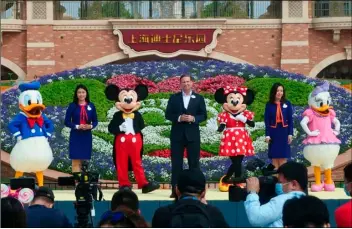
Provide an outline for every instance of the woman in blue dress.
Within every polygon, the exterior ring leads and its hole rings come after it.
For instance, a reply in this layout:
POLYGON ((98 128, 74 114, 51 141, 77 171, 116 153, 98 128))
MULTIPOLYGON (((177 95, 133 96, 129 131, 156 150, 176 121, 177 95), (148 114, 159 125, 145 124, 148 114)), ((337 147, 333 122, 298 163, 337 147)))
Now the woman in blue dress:
POLYGON ((276 169, 286 162, 291 156, 291 152, 290 145, 292 141, 293 131, 293 120, 292 116, 293 112, 291 103, 286 99, 284 86, 279 83, 274 83, 272 87, 270 92, 269 101, 266 105, 264 117, 265 121, 265 130, 266 136, 265 140, 269 145, 269 150, 268 157, 272 159, 272 163, 276 169))
POLYGON ((98 123, 97 118, 96 110, 94 104, 90 102, 88 89, 83 85, 81 84, 76 87, 73 99, 73 101, 69 106, 66 112, 65 121, 65 126, 71 128, 69 143, 69 156, 72 161, 72 172, 76 173, 81 171, 82 160, 88 160, 91 158, 92 150, 92 134, 91 130, 96 127, 98 123))

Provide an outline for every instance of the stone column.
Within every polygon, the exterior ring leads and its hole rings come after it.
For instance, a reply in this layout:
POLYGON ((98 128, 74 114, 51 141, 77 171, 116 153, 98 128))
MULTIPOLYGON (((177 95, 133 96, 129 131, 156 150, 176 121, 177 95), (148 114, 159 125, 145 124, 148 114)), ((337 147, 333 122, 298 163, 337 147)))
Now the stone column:
POLYGON ((309 57, 309 13, 308 14, 309 2, 307 1, 282 1, 282 30, 281 53, 281 69, 289 71, 308 75, 310 70, 309 57))
POLYGON ((27 1, 27 80, 32 80, 36 76, 40 76, 51 73, 55 73, 55 47, 54 42, 53 19, 53 1, 27 1))

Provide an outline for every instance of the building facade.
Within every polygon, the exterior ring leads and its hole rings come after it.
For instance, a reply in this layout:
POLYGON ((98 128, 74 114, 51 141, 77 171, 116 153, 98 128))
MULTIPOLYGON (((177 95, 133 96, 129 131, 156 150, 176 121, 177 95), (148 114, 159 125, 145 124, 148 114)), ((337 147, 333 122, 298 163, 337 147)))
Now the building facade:
MULTIPOLYGON (((31 80, 36 77, 69 69, 138 60, 172 58, 186 58, 190 59, 205 58, 279 68, 292 72, 300 73, 310 77, 351 79, 352 75, 351 45, 352 35, 351 27, 352 1, 204 1, 84 1, 53 1, 1 0, 1 80, 8 80, 13 77, 25 80, 31 80), (181 51, 166 54, 154 49, 151 41, 144 40, 144 52, 135 52, 132 46, 123 44, 125 34, 132 31, 141 36, 140 31, 168 31, 175 35, 175 31, 205 31, 210 29, 214 31, 211 43, 201 53, 186 49, 181 51)), ((177 48, 176 43, 158 45, 177 48)))

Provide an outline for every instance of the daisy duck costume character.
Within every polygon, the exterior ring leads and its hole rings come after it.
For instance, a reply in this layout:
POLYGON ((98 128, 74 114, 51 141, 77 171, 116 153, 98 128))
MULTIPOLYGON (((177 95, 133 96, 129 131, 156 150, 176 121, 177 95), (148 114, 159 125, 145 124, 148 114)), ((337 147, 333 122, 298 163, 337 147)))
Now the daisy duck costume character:
POLYGON ((36 173, 39 188, 44 185, 44 180, 43 171, 47 169, 53 160, 53 154, 48 141, 54 129, 53 123, 42 113, 45 108, 41 94, 38 90, 40 87, 40 82, 33 82, 31 83, 25 83, 18 86, 21 92, 19 99, 19 107, 21 112, 15 116, 9 124, 8 127, 10 131, 17 140, 17 142, 11 152, 10 157, 10 166, 16 171, 15 178, 22 177, 24 172, 29 173, 36 173))
POLYGON ((130 89, 120 89, 114 85, 109 85, 105 90, 106 97, 110 100, 116 101, 115 105, 118 110, 114 115, 108 126, 108 129, 111 134, 115 135, 113 153, 113 158, 117 171, 117 177, 120 189, 131 189, 131 184, 128 177, 129 165, 129 160, 130 160, 135 177, 138 184, 138 188, 142 189, 142 193, 148 193, 157 189, 161 186, 156 183, 147 181, 142 164, 142 160, 141 151, 143 147, 142 130, 145 126, 144 121, 141 114, 137 111, 141 105, 141 100, 145 99, 148 95, 148 88, 144 85, 138 85, 134 90, 130 89))
POLYGON ((340 131, 340 123, 336 116, 335 112, 330 105, 331 105, 331 97, 328 91, 329 89, 329 85, 327 82, 322 85, 316 87, 312 93, 310 93, 308 100, 309 108, 304 111, 302 120, 300 124, 307 135, 307 138, 302 142, 305 146, 303 150, 304 157, 314 166, 315 184, 312 184, 311 191, 318 192, 323 190, 328 191, 335 191, 335 186, 332 177, 332 169, 335 160, 339 153, 341 141, 336 137, 340 131), (324 172, 324 182, 321 181, 321 175, 322 169, 324 172), (334 129, 332 128, 332 124, 334 124, 334 129))
POLYGON ((231 159, 232 163, 228 169, 227 174, 220 179, 219 190, 225 192, 229 191, 229 186, 232 185, 231 178, 235 172, 235 178, 240 178, 242 175, 242 161, 245 156, 253 156, 255 153, 252 141, 245 127, 247 123, 250 127, 255 127, 254 118, 254 113, 245 109, 254 101, 254 95, 253 91, 244 87, 234 87, 226 86, 228 87, 218 89, 215 93, 215 99, 219 104, 223 104, 223 108, 225 111, 219 114, 217 119, 219 124, 218 132, 223 132, 219 152, 219 156, 225 156, 231 159))

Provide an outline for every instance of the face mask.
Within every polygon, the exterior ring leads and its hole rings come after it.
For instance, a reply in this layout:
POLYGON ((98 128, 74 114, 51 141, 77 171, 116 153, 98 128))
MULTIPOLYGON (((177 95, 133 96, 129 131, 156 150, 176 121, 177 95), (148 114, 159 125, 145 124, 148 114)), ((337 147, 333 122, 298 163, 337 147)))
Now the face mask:
POLYGON ((346 195, 349 196, 350 196, 350 191, 347 190, 347 185, 352 182, 348 182, 350 183, 344 184, 344 190, 346 195))
POLYGON ((279 183, 276 183, 275 187, 275 191, 277 195, 279 195, 284 194, 283 188, 283 184, 279 183))

